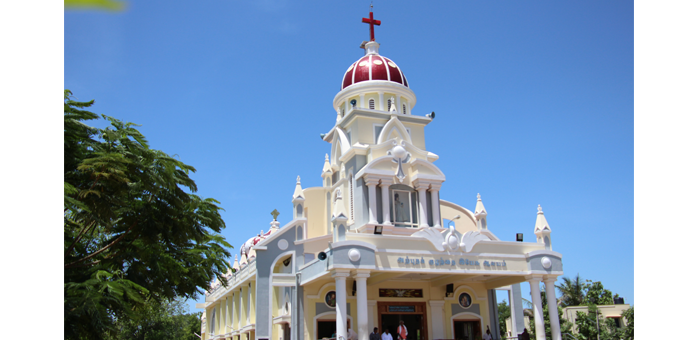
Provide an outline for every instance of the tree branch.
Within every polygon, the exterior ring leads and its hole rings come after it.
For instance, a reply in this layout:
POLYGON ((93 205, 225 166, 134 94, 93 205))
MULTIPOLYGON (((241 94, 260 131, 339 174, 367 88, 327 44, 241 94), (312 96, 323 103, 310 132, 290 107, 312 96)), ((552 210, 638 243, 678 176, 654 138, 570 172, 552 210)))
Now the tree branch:
POLYGON ((82 237, 86 232, 95 226, 96 222, 94 219, 93 221, 90 225, 83 228, 80 232, 78 236, 68 248, 64 254, 64 258, 68 256, 77 243, 82 237))
POLYGON ((89 259, 101 253, 110 248, 123 239, 136 225, 136 220, 122 235, 112 242, 104 247, 93 253, 87 256, 68 264, 63 267, 65 268, 69 268, 74 265, 89 259))

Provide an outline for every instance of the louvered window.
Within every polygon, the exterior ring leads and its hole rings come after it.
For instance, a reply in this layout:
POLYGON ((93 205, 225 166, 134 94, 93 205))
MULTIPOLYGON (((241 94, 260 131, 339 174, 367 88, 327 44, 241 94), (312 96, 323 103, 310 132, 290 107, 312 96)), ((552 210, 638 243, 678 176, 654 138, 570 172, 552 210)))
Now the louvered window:
POLYGON ((407 105, 403 104, 403 114, 406 114, 406 106, 407 105))
POLYGON ((369 109, 375 109, 375 104, 374 99, 370 99, 369 102, 369 109))

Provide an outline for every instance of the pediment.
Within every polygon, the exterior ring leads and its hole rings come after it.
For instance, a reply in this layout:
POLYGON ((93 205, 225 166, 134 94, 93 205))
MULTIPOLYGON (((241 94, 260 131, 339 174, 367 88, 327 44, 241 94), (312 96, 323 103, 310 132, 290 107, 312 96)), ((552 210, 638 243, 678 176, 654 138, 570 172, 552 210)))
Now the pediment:
POLYGON ((377 139, 377 144, 380 144, 392 139, 402 140, 407 142, 408 144, 412 144, 411 136, 409 135, 407 130, 405 126, 399 121, 396 115, 392 115, 392 117, 384 126, 377 139))

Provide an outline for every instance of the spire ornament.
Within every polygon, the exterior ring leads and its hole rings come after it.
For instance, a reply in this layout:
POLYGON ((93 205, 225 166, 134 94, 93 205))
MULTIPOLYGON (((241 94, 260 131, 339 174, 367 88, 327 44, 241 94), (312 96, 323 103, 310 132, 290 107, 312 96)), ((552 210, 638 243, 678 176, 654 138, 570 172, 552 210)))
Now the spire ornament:
POLYGON ((405 141, 402 141, 400 144, 395 141, 392 143, 395 145, 391 150, 386 153, 394 158, 391 158, 393 162, 398 164, 398 167, 396 175, 400 182, 403 182, 406 176, 403 170, 402 165, 408 162, 411 156, 411 154, 405 150, 405 141))
POLYGON ((373 5, 371 5, 370 8, 369 18, 362 18, 362 22, 370 25, 370 41, 375 41, 374 32, 374 25, 380 26, 382 21, 378 20, 374 20, 373 15, 373 5))

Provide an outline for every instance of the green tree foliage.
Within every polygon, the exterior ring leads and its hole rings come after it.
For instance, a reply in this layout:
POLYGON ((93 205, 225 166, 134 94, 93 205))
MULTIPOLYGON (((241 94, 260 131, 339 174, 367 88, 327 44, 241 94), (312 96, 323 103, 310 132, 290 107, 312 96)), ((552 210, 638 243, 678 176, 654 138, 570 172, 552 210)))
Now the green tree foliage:
POLYGON ((498 303, 497 307, 498 311, 499 323, 499 328, 501 337, 505 337, 507 328, 506 327, 506 319, 510 318, 511 314, 511 312, 510 307, 506 301, 506 300, 501 301, 503 302, 498 303))
POLYGON ((201 312, 186 314, 185 300, 178 298, 171 301, 158 301, 151 299, 137 310, 136 316, 132 318, 121 318, 116 321, 115 326, 116 331, 111 334, 105 334, 104 339, 109 340, 154 340, 158 339, 181 340, 200 340, 194 333, 201 334, 201 312))
POLYGON ((125 3, 120 1, 108 0, 64 0, 64 9, 93 9, 111 11, 119 11, 124 9, 125 3))
POLYGON ((571 306, 590 305, 588 304, 599 305, 609 305, 613 304, 613 295, 611 291, 604 288, 602 283, 600 281, 584 280, 578 275, 573 279, 566 277, 562 278, 563 283, 555 286, 559 291, 561 295, 560 303, 565 307, 571 306))
POLYGON ((571 279, 567 277, 562 278, 563 283, 555 286, 559 291, 561 295, 560 301, 563 306, 577 306, 582 305, 584 300, 585 294, 585 282, 581 278, 578 273, 575 278, 571 279))
POLYGON ((115 320, 131 317, 148 298, 157 301, 170 301, 177 297, 195 298, 207 288, 211 278, 215 276, 225 284, 222 274, 229 268, 226 262, 231 247, 219 233, 225 227, 217 200, 195 196, 197 187, 189 175, 194 168, 158 150, 151 149, 143 135, 132 124, 102 115, 112 125, 101 130, 88 126, 85 121, 97 119, 97 115, 86 110, 93 102, 78 102, 71 99, 71 91, 64 92, 64 329, 66 339, 97 339, 113 327, 115 320))
POLYGON ((590 280, 586 280, 586 294, 584 298, 583 304, 594 305, 611 305, 614 303, 612 293, 610 290, 605 289, 600 281, 593 282, 590 280))
POLYGON ((634 308, 632 305, 628 310, 624 311, 622 315, 626 322, 626 326, 623 331, 622 338, 626 340, 630 340, 634 339, 634 308))
POLYGON ((633 332, 631 337, 626 337, 627 326, 618 328, 615 322, 612 318, 602 318, 598 309, 595 305, 588 305, 588 312, 577 312, 576 326, 578 331, 577 337, 582 340, 622 340, 633 339, 633 332))

